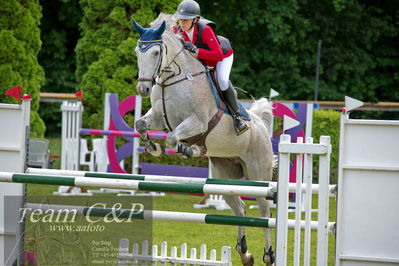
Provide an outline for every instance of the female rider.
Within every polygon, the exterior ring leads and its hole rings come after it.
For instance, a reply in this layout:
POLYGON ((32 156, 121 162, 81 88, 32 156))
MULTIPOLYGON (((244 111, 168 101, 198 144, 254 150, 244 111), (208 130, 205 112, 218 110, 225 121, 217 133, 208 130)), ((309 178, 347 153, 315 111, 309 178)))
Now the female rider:
POLYGON ((239 112, 239 107, 237 101, 237 93, 229 79, 231 69, 233 62, 233 51, 231 47, 226 53, 224 53, 214 32, 210 26, 206 25, 203 27, 202 38, 198 40, 198 36, 200 25, 200 8, 197 2, 193 0, 184 0, 179 5, 175 14, 175 17, 179 20, 179 25, 174 28, 175 33, 180 33, 185 41, 184 47, 191 52, 205 65, 211 67, 216 67, 217 79, 224 98, 234 113, 232 113, 237 135, 244 133, 249 128, 247 124, 242 118, 239 112))

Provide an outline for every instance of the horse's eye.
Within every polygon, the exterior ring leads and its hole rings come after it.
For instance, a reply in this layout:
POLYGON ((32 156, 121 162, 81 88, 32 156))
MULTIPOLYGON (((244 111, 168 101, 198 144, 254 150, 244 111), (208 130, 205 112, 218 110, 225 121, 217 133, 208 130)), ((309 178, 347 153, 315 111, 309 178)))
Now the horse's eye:
POLYGON ((158 56, 159 55, 159 51, 154 51, 153 54, 154 56, 158 56))

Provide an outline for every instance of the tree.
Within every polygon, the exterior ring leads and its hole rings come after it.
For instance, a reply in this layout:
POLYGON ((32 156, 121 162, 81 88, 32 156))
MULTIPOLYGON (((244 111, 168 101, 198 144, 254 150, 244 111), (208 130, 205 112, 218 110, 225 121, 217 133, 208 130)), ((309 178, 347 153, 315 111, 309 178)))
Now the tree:
POLYGON ((76 49, 77 63, 77 68, 76 75, 84 94, 85 115, 84 120, 85 125, 94 128, 102 128, 103 99, 106 92, 119 93, 120 100, 135 93, 135 87, 137 75, 137 64, 135 52, 138 35, 132 28, 131 23, 133 17, 142 25, 146 25, 157 17, 160 12, 170 13, 174 12, 176 7, 180 1, 176 0, 155 0, 151 1, 145 0, 120 0, 116 1, 98 0, 81 0, 80 2, 83 12, 83 19, 81 23, 81 33, 82 37, 78 42, 76 49))
POLYGON ((397 46, 399 42, 399 29, 397 20, 399 5, 397 1, 334 0, 328 1, 306 0, 290 0, 286 1, 272 0, 267 1, 259 0, 244 1, 234 0, 200 1, 203 15, 217 22, 220 32, 232 41, 235 52, 235 62, 232 75, 233 82, 239 87, 243 87, 256 97, 265 96, 271 87, 279 91, 285 99, 313 100, 313 94, 315 74, 316 50, 318 40, 322 40, 321 73, 320 79, 319 100, 342 100, 344 95, 349 95, 364 101, 399 101, 399 81, 398 77, 399 53, 397 46))
MULTIPOLYGON (((57 92, 70 93, 75 92, 79 85, 75 77, 76 65, 75 54, 74 50, 80 35, 78 26, 82 18, 82 12, 79 4, 79 0, 51 0, 53 1, 40 0, 43 16, 40 27, 43 45, 39 55, 39 63, 43 66, 45 73, 45 82, 40 90, 43 92, 57 92)), ((46 102, 41 104, 39 111, 40 116, 45 122, 47 126, 46 135, 59 135, 61 131, 61 116, 60 105, 57 103, 50 103, 46 102)))
MULTIPOLYGON (((21 85, 24 93, 30 94, 32 98, 31 109, 31 136, 36 137, 42 137, 45 131, 45 127, 37 112, 39 108, 39 96, 40 88, 44 81, 44 73, 42 68, 39 64, 37 58, 41 45, 39 25, 41 16, 41 7, 38 0, 8 0, 0 2, 0 86, 3 91, 14 86, 21 85)), ((16 103, 16 100, 9 97, 3 93, 0 96, 0 102, 16 103)))
POLYGON ((78 26, 82 18, 82 13, 79 4, 79 0, 56 0, 50 1, 40 0, 43 10, 43 16, 40 27, 43 45, 39 55, 39 61, 44 69, 46 79, 41 91, 48 92, 75 92, 78 85, 75 75, 76 67, 74 50, 80 36, 78 26))

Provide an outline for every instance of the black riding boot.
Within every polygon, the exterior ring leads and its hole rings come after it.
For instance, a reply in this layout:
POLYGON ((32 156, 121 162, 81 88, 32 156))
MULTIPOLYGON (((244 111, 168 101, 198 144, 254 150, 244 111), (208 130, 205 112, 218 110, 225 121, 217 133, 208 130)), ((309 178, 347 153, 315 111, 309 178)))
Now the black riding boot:
POLYGON ((233 113, 232 115, 233 117, 235 129, 237 135, 240 135, 250 128, 249 127, 245 121, 244 121, 239 112, 239 108, 237 100, 237 93, 234 88, 231 82, 230 81, 229 86, 228 90, 222 91, 224 98, 227 102, 230 108, 233 113))

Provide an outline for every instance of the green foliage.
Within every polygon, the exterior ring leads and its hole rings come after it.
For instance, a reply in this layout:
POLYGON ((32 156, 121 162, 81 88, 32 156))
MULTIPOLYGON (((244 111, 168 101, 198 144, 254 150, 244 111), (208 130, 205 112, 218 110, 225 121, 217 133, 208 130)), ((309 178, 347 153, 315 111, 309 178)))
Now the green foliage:
POLYGON ((145 25, 154 20, 161 11, 168 13, 173 13, 179 1, 161 0, 152 1, 124 0, 115 1, 97 0, 81 0, 80 2, 83 13, 83 18, 80 25, 82 37, 78 42, 76 49, 77 63, 77 68, 76 75, 84 94, 84 101, 85 111, 84 122, 85 126, 93 128, 102 128, 104 94, 107 92, 118 93, 120 99, 123 99, 130 95, 135 94, 135 88, 137 73, 137 62, 134 50, 139 35, 132 29, 131 21, 134 17, 140 24, 145 25))
POLYGON ((60 136, 61 134, 62 115, 60 107, 62 105, 58 102, 42 102, 40 105, 39 114, 41 118, 42 118, 46 125, 46 135, 47 137, 52 136, 60 136))
MULTIPOLYGON (((340 112, 335 111, 331 110, 319 110, 314 112, 312 132, 313 138, 314 143, 319 143, 320 136, 330 136, 331 144, 332 148, 330 169, 330 183, 337 183, 338 173, 338 153, 339 147, 340 125, 340 112)), ((317 176, 318 170, 318 163, 314 162, 314 176, 317 176)))
POLYGON ((237 86, 245 89, 257 97, 266 95, 271 87, 277 90, 286 99, 313 100, 315 81, 315 69, 317 45, 318 40, 322 40, 319 100, 342 100, 345 94, 363 101, 399 101, 399 82, 398 78, 399 60, 399 29, 397 19, 399 2, 386 0, 381 1, 335 0, 327 1, 307 0, 269 1, 257 0, 245 1, 231 0, 207 1, 200 1, 203 16, 216 21, 220 33, 231 39, 235 53, 235 62, 231 78, 237 86))
POLYGON ((44 132, 46 131, 46 127, 43 121, 40 117, 38 113, 33 111, 30 116, 30 137, 35 138, 44 138, 44 132))
POLYGON ((41 26, 41 33, 43 45, 39 55, 39 61, 45 71, 46 80, 41 91, 50 92, 74 92, 78 86, 75 75, 76 67, 74 49, 76 45, 77 41, 80 36, 78 26, 79 22, 81 21, 82 15, 78 0, 55 0, 49 1, 41 0, 40 2, 43 8, 43 16, 41 26))
MULTIPOLYGON (((0 2, 0 76, 0 87, 2 91, 21 84, 24 93, 30 94, 32 98, 31 108, 32 112, 32 116, 38 124, 43 123, 36 113, 39 108, 39 92, 44 80, 44 75, 42 67, 38 63, 37 56, 41 46, 39 25, 41 16, 41 7, 38 0, 9 0, 0 2)), ((0 97, 0 102, 13 103, 17 103, 17 101, 1 92, 0 97)), ((45 127, 36 126, 31 129, 31 135, 43 135, 45 127)))

